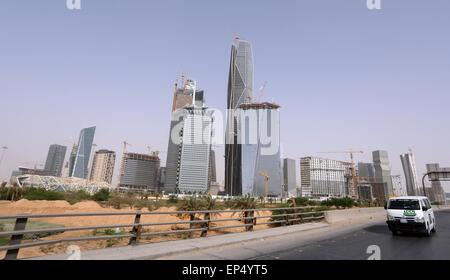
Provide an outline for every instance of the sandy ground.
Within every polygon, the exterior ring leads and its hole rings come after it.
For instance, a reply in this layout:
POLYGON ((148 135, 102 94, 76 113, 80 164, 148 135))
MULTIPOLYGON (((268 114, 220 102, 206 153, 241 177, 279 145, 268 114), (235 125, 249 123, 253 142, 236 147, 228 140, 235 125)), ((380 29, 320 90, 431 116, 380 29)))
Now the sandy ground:
MULTIPOLYGON (((51 214, 101 212, 128 212, 133 211, 136 209, 125 208, 120 210, 116 209, 103 207, 94 201, 87 201, 81 202, 71 205, 65 201, 30 201, 23 199, 15 202, 5 201, 0 201, 0 216, 6 215, 27 213, 28 214, 51 214)), ((128 244, 128 239, 123 239, 108 243, 106 240, 96 241, 81 241, 68 243, 66 242, 53 245, 49 245, 38 247, 33 247, 20 249, 19 254, 19 258, 24 258, 49 254, 63 253, 69 245, 73 244, 79 246, 82 251, 91 249, 104 248, 108 246, 124 246, 128 244)), ((125 215, 123 216, 105 216, 83 217, 73 217, 55 218, 36 219, 34 220, 63 225, 66 227, 81 226, 89 226, 119 224, 129 224, 134 222, 134 215, 125 215)), ((141 223, 148 223, 171 222, 181 221, 183 220, 175 215, 159 214, 161 215, 154 214, 150 215, 142 215, 141 219, 141 223)), ((70 231, 43 238, 40 240, 52 240, 70 237, 89 236, 93 236, 93 230, 85 230, 83 231, 70 231)), ((159 242, 189 237, 189 233, 175 235, 144 237, 141 239, 141 243, 159 242)), ((152 226, 144 227, 143 232, 149 232, 166 231, 176 229, 188 228, 190 225, 165 225, 163 226, 152 226)), ((238 227, 208 232, 208 235, 220 234, 245 231, 244 227, 238 227)), ((224 226, 239 225, 243 223, 239 221, 216 222, 212 226, 224 226)), ((213 219, 238 218, 239 214, 223 213, 219 216, 213 217, 213 219)), ((176 211, 174 207, 162 207, 151 213, 176 211)), ((272 213, 269 211, 262 211, 256 214, 258 216, 267 216, 272 213)), ((267 225, 258 225, 254 227, 255 230, 267 228, 267 225)), ((4 257, 5 251, 0 251, 0 260, 4 257)), ((194 232, 191 237, 199 237, 200 233, 194 232)), ((258 223, 269 219, 258 219, 258 223)), ((125 233, 129 232, 131 228, 125 228, 125 233)), ((145 208, 140 211, 146 212, 149 210, 145 208)))

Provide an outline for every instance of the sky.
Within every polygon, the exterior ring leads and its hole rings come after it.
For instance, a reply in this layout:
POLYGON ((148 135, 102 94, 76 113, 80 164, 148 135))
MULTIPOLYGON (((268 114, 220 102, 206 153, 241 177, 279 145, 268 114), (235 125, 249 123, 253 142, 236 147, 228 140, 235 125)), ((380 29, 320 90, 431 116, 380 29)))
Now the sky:
MULTIPOLYGON (((8 146, 0 166, 0 177, 7 179, 18 165, 29 166, 44 164, 49 145, 55 143, 68 146, 69 152, 81 129, 93 125, 97 127, 94 142, 98 148, 112 149, 121 155, 123 140, 131 144, 128 150, 135 152, 147 152, 149 148, 161 151, 162 165, 165 165, 173 88, 177 77, 182 73, 197 80, 198 86, 204 90, 207 106, 225 110, 230 50, 233 38, 238 36, 251 42, 253 48, 255 93, 262 100, 274 101, 280 105, 282 156, 297 159, 306 156, 319 156, 342 160, 350 160, 347 154, 319 154, 328 151, 363 150, 364 154, 356 155, 356 161, 371 162, 371 151, 380 149, 389 151, 393 174, 403 174, 399 155, 411 149, 415 153, 419 175, 425 172, 425 164, 434 162, 450 167, 450 79, 450 0, 381 0, 381 10, 368 10, 365 0, 296 0, 286 1, 264 0, 232 0, 222 1, 200 0, 166 0, 162 1, 126 0, 81 0, 81 10, 67 10, 65 0, 2 0, 0 4, 0 146, 8 146), (256 91, 265 84, 263 93, 256 91)), ((223 146, 216 148, 219 182, 224 178, 223 146)))

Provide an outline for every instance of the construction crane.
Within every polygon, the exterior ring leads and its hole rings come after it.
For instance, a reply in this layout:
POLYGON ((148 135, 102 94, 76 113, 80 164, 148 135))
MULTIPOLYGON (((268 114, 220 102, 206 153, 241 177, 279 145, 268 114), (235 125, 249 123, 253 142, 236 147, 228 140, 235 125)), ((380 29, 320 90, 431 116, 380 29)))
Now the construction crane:
POLYGON ((126 148, 127 146, 131 146, 131 144, 126 141, 124 141, 123 144, 123 154, 127 153, 126 152, 126 148))
POLYGON ((261 87, 260 87, 258 91, 258 95, 256 97, 254 101, 257 102, 262 102, 262 98, 264 93, 264 91, 267 85, 267 81, 265 81, 261 87))
POLYGON ((265 182, 264 187, 264 195, 267 199, 269 189, 269 185, 270 177, 266 171, 259 171, 259 176, 260 174, 263 178, 264 177, 265 182))
POLYGON ((331 153, 335 154, 339 153, 344 154, 349 154, 350 156, 352 169, 351 172, 353 186, 353 190, 350 191, 350 195, 353 196, 357 197, 357 188, 358 180, 356 174, 356 170, 354 160, 354 154, 359 153, 359 154, 363 154, 365 152, 350 149, 350 150, 345 151, 325 152, 318 152, 321 153, 331 153))

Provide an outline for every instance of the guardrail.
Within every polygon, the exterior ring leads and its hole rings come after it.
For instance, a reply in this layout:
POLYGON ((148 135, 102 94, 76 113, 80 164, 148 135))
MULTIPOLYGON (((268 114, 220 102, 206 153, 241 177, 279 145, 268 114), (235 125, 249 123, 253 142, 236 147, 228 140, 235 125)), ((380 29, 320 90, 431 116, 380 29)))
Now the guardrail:
POLYGON ((324 219, 324 211, 316 211, 317 207, 310 206, 308 207, 269 208, 222 210, 181 211, 163 212, 143 212, 139 211, 119 212, 72 213, 58 214, 24 214, 4 216, 0 216, 0 220, 15 219, 14 230, 0 232, 0 237, 10 236, 9 244, 4 246, 0 246, 0 251, 7 251, 4 259, 7 260, 17 259, 20 248, 48 245, 65 242, 71 242, 91 240, 105 240, 125 238, 129 238, 128 245, 138 245, 141 237, 197 232, 201 232, 200 237, 206 237, 209 231, 215 231, 230 228, 244 227, 246 231, 253 231, 253 226, 258 225, 279 224, 283 226, 321 219, 324 219), (114 224, 90 226, 65 227, 53 228, 31 229, 26 229, 27 222, 31 219, 44 218, 93 217, 91 216, 134 216, 134 222, 126 224, 114 224), (112 228, 131 228, 130 233, 112 235, 90 236, 85 236, 55 239, 53 240, 41 240, 38 238, 29 242, 22 243, 25 234, 60 233, 70 231, 95 230, 102 229, 110 229, 112 228), (186 215, 190 216, 190 220, 186 221, 145 223, 141 223, 141 217, 145 215, 186 215), (153 226, 181 225, 188 224, 190 229, 181 229, 165 231, 143 232, 143 228, 153 226), (231 218, 213 219, 211 217, 222 213, 241 213, 242 217, 231 218), (224 226, 211 226, 211 223, 237 221, 243 222, 244 224, 224 226), (255 214, 263 211, 277 211, 283 213, 261 216, 255 216, 255 214), (268 221, 257 222, 258 219, 267 219, 271 219, 268 221), (203 214, 203 218, 199 219, 195 216, 203 214), (198 228, 193 228, 195 224, 198 228))

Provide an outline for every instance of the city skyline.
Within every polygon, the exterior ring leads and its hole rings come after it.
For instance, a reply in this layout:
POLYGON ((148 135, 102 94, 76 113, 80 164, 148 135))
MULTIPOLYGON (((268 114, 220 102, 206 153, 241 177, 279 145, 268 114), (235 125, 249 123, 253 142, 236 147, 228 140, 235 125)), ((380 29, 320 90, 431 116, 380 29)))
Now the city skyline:
MULTIPOLYGON (((243 3, 234 23, 226 21, 219 11, 203 2, 192 3, 172 2, 166 7, 155 4, 152 10, 173 9, 180 19, 172 24, 155 14, 154 20, 140 10, 148 10, 150 5, 142 2, 131 5, 116 3, 114 7, 106 5, 109 1, 87 2, 82 11, 72 12, 51 3, 44 3, 33 10, 26 9, 26 4, 7 1, 0 13, 0 32, 8 38, 14 38, 1 45, 0 90, 4 104, 21 104, 20 115, 14 106, 6 106, 0 110, 1 145, 8 147, 0 168, 0 177, 7 179, 22 162, 44 162, 48 145, 55 143, 70 147, 80 128, 97 125, 96 142, 99 148, 108 148, 120 154, 123 140, 129 141, 134 152, 146 152, 147 146, 166 151, 172 90, 175 77, 183 71, 202 82, 201 86, 208 94, 207 106, 225 109, 230 43, 236 31, 245 39, 252 42, 256 59, 254 91, 268 81, 263 97, 268 100, 273 99, 282 106, 281 121, 283 157, 298 158, 313 155, 322 150, 357 148, 366 152, 355 161, 370 161, 370 152, 380 149, 389 151, 393 174, 403 174, 399 155, 409 148, 414 149, 419 177, 425 172, 425 163, 438 162, 443 166, 450 166, 450 153, 445 150, 450 138, 449 132, 442 129, 450 116, 444 105, 450 88, 445 79, 450 74, 448 49, 450 44, 443 34, 448 34, 449 20, 444 12, 450 5, 442 2, 436 5, 387 3, 379 14, 367 10, 361 1, 351 1, 347 4, 301 3, 273 6, 267 2, 256 4, 243 3), (208 45, 198 44, 193 49, 172 41, 193 40, 186 34, 176 32, 181 22, 198 31, 199 37, 209 37, 208 45), (217 17, 217 23, 205 28, 200 21, 187 22, 183 20, 186 10, 210 11, 205 17, 217 17), (357 131, 342 122, 342 126, 326 125, 327 119, 334 116, 354 120, 357 131), (238 17, 254 9, 257 5, 260 15, 251 14, 251 23, 238 17), (12 9, 24 18, 20 23, 4 11, 12 9), (166 24, 164 32, 151 28, 153 20, 166 24), (276 24, 282 13, 296 16, 276 24), (51 107, 65 108, 60 116, 55 117, 51 107), (142 36, 145 22, 150 38, 142 36), (77 108, 84 105, 83 115, 76 115, 77 108), (318 115, 314 108, 327 111, 325 115, 318 115), (421 37, 431 41, 430 45, 421 41, 421 37), (36 37, 39 33, 39 44, 33 45, 36 37), (430 105, 429 99, 441 100, 430 105), (316 11, 314 18, 306 13, 316 11), (269 17, 273 12, 278 16, 273 19, 269 17), (57 26, 52 24, 54 20, 61 21, 57 26), (164 44, 155 44, 154 37, 164 44), (178 35, 171 40, 170 33, 178 35), (152 111, 146 109, 152 103, 152 111), (430 16, 437 20, 427 21, 430 16), (400 34, 403 40, 395 39, 400 34)), ((217 180, 223 183, 223 146, 217 149, 217 180)), ((226 11, 230 9, 225 3, 218 3, 226 11)), ((334 156, 338 160, 349 160, 345 157, 334 156)))

